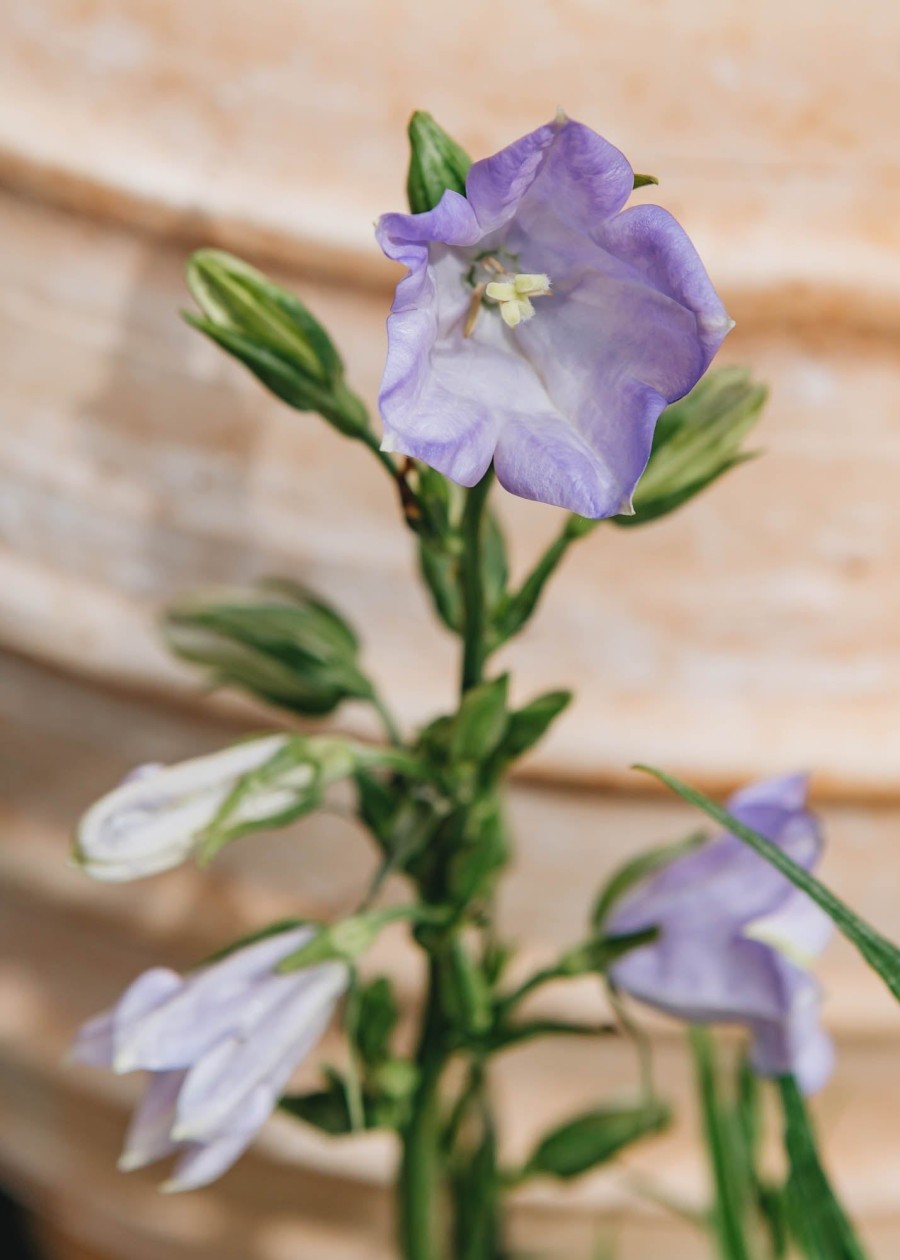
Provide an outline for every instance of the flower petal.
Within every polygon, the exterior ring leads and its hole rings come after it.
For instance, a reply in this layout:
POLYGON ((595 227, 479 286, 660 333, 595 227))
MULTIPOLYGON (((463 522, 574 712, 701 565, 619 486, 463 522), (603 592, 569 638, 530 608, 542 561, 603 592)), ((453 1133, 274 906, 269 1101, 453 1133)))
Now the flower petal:
POLYGON ((248 1099, 241 1126, 207 1143, 190 1143, 184 1149, 184 1153, 177 1162, 174 1175, 160 1187, 166 1193, 184 1192, 202 1187, 215 1180, 230 1168, 247 1148, 271 1112, 273 1099, 262 1089, 257 1091, 248 1099))
POLYGON ((589 234, 600 220, 618 213, 633 189, 633 168, 621 152, 589 128, 564 116, 534 131, 493 155, 473 164, 467 176, 466 194, 484 234, 498 231, 520 214, 528 232, 556 234, 560 223, 566 230, 589 234))
POLYGON ((176 1101, 185 1077, 185 1072, 174 1071, 154 1074, 151 1078, 144 1098, 132 1118, 118 1165, 120 1171, 132 1171, 163 1158, 175 1151, 178 1145, 171 1135, 175 1114, 176 1101))
POLYGON ((598 226, 594 234, 602 248, 630 267, 658 292, 667 296, 692 315, 696 323, 696 334, 702 350, 702 358, 697 376, 674 397, 666 395, 670 402, 690 389, 709 364, 733 324, 728 316, 690 239, 670 213, 659 206, 642 205, 633 207, 598 226))
POLYGON ((825 1084, 832 1073, 835 1057, 833 1044, 820 1025, 821 996, 818 984, 810 975, 782 959, 778 959, 785 1011, 781 1019, 776 1021, 759 1021, 753 1025, 754 1038, 750 1057, 755 1070, 766 1076, 794 1075, 801 1090, 808 1095, 816 1092, 825 1084))
POLYGON ((749 1023, 754 1020, 778 1021, 786 1012, 780 973, 769 950, 763 945, 749 941, 706 935, 702 932, 679 934, 664 931, 657 941, 629 952, 613 966, 610 973, 616 985, 642 1001, 679 1018, 695 1023, 720 1022, 749 1023))
POLYGON ((103 881, 121 881, 146 876, 175 866, 190 856, 197 833, 208 825, 240 776, 259 767, 277 753, 287 739, 283 734, 249 740, 213 754, 163 768, 140 768, 88 810, 78 827, 76 857, 88 874, 103 881))
POLYGON ((189 1067, 224 1038, 242 1033, 280 1002, 291 978, 274 975, 272 968, 284 957, 310 939, 314 929, 300 928, 280 933, 237 950, 230 955, 179 982, 168 997, 140 1018, 129 1021, 117 1039, 117 1071, 127 1071, 136 1068, 157 1071, 189 1067))
POLYGON ((257 1087, 265 1085, 274 1101, 296 1065, 304 1059, 321 1037, 348 982, 347 968, 339 964, 325 964, 289 978, 289 988, 268 1018, 245 1037, 223 1041, 198 1060, 189 1072, 178 1102, 175 1135, 181 1140, 206 1140, 232 1128, 240 1119, 248 1094, 257 1087))

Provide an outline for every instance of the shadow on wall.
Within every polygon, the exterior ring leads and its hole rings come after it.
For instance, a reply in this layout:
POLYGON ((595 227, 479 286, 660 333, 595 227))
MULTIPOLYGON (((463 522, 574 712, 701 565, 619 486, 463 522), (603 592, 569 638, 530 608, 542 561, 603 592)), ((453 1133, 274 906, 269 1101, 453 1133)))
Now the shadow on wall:
MULTIPOLYGON (((242 370, 185 325, 178 312, 192 305, 183 274, 190 251, 212 239, 201 214, 190 214, 171 224, 165 234, 144 236, 133 270, 133 280, 117 326, 115 342, 105 354, 106 370, 100 388, 81 401, 76 415, 78 439, 92 475, 110 490, 81 505, 85 519, 74 523, 74 537, 60 546, 78 546, 77 568, 84 577, 128 597, 162 603, 193 585, 250 580, 267 567, 262 548, 257 544, 250 483, 262 431, 249 382, 241 381, 242 370)), ((104 223, 99 229, 105 236, 117 230, 104 223)))

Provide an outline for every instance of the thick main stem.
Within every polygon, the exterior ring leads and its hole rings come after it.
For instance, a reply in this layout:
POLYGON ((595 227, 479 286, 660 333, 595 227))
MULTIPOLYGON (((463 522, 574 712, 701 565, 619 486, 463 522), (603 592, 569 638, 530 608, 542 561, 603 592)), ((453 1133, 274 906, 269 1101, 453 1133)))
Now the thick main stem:
POLYGON ((428 994, 416 1060, 420 1076, 412 1105, 410 1119, 402 1135, 402 1155, 399 1182, 399 1239, 405 1260, 439 1260, 444 1254, 442 1220, 443 1173, 441 1148, 440 1081, 446 1059, 445 1032, 441 1006, 439 961, 433 953, 429 960, 428 994))
POLYGON ((483 478, 468 492, 462 518, 463 551, 461 558, 461 581, 464 622, 461 690, 465 692, 480 682, 486 653, 485 616, 482 562, 482 542, 484 511, 494 472, 490 468, 483 478))

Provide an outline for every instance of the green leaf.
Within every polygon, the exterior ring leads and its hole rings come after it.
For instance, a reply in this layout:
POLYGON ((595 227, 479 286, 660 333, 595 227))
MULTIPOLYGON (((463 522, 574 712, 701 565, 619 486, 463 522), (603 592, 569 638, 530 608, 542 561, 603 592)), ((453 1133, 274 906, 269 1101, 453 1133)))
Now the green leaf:
POLYGON ((447 189, 465 195, 465 177, 471 165, 471 159, 459 145, 440 127, 428 112, 417 111, 412 114, 408 128, 410 147, 410 161, 407 178, 407 193, 410 209, 414 214, 434 209, 447 189))
POLYGON ((390 1045, 398 1020, 398 1009, 391 982, 386 977, 378 977, 363 987, 359 993, 356 1032, 356 1045, 363 1063, 369 1068, 375 1068, 390 1058, 390 1045))
POLYGON ((784 1140, 790 1166, 787 1194, 789 1205, 789 1217, 808 1260, 866 1260, 866 1254, 831 1186, 819 1158, 816 1140, 803 1096, 793 1078, 787 1075, 778 1081, 785 1125, 784 1140))
POLYGON ((510 760, 517 758, 538 743, 552 723, 568 705, 572 698, 572 692, 564 690, 559 690, 542 694, 520 709, 510 713, 508 725, 501 747, 502 754, 510 760))
POLYGON ((453 761, 480 762, 494 752, 503 738, 508 725, 507 697, 509 677, 505 674, 494 680, 477 685, 466 692, 453 723, 450 752, 453 761))
POLYGON ((704 843, 706 836, 702 833, 695 833, 680 842, 657 847, 643 853, 618 868, 598 896, 592 911, 591 920, 594 928, 600 928, 617 902, 634 886, 666 866, 671 862, 704 843))
POLYGON ((745 369, 730 367, 709 374, 682 400, 666 408, 657 423, 649 462, 633 496, 633 514, 612 517, 614 525, 632 527, 648 523, 672 512, 734 467, 753 456, 741 450, 741 444, 749 431, 758 421, 767 396, 766 389, 753 381, 745 369))
POLYGON ((482 578, 485 603, 488 610, 495 608, 505 593, 509 575, 508 568, 506 542, 501 528, 494 514, 487 511, 484 521, 482 535, 482 578))
POLYGON ((353 1129, 345 1090, 335 1086, 328 1090, 315 1091, 304 1094, 292 1094, 281 1097, 278 1105, 280 1110, 332 1136, 348 1135, 353 1129))
POLYGON ((518 590, 508 594, 499 601, 492 618, 493 637, 491 643, 492 650, 497 648, 520 631, 533 615, 547 582, 554 572, 573 539, 566 525, 560 534, 548 547, 541 556, 518 590))
POLYGON ((576 1177, 607 1161, 623 1149, 646 1136, 661 1132, 670 1122, 670 1110, 659 1101, 649 1100, 638 1105, 602 1108, 581 1115, 565 1123, 544 1137, 529 1158, 523 1170, 523 1177, 550 1175, 563 1179, 576 1177))
POLYGON ((358 666, 358 642, 354 633, 339 614, 296 584, 273 580, 249 589, 222 588, 198 592, 177 601, 166 611, 163 628, 168 647, 180 658, 207 668, 215 685, 231 685, 251 693, 275 705, 303 715, 319 716, 332 712, 344 699, 373 699, 373 688, 358 666))
POLYGON ((633 176, 633 187, 635 190, 649 185, 658 185, 659 181, 657 177, 649 174, 640 174, 635 172, 633 176))
POLYGON ((751 1189, 746 1176, 746 1166, 739 1150, 739 1135, 734 1116, 721 1097, 714 1056, 714 1043, 706 1029, 691 1028, 691 1040, 695 1062, 698 1096, 702 1112, 707 1150, 715 1189, 715 1201, 713 1216, 721 1260, 755 1260, 756 1253, 750 1242, 749 1214, 751 1209, 751 1189))
POLYGON ((810 873, 794 862, 768 838, 748 827, 702 793, 663 771, 649 766, 639 765, 634 768, 650 774, 669 787, 686 801, 700 809, 730 833, 745 843, 773 866, 828 914, 837 927, 857 949, 866 961, 881 977, 893 995, 900 1001, 900 949, 865 922, 848 906, 810 873))
POLYGON ((458 558, 442 546, 434 544, 424 537, 420 537, 418 551, 420 573, 431 595, 434 607, 441 621, 454 633, 460 633, 463 625, 463 614, 459 582, 458 558))
POLYGON ((447 892, 457 905, 467 905, 475 898, 490 895, 498 873, 504 866, 508 856, 508 844, 503 814, 499 801, 489 797, 479 801, 470 809, 464 812, 462 833, 454 848, 448 867, 447 892))

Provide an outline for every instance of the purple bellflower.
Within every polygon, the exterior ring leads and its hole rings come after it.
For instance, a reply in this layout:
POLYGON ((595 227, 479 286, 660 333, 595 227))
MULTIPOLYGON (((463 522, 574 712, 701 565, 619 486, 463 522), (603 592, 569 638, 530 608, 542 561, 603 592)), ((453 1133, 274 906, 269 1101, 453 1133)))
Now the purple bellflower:
MULTIPOLYGON (((819 1024, 820 990, 808 967, 832 934, 831 920, 805 895, 737 838, 726 833, 672 861, 624 895, 607 919, 606 930, 619 934, 657 925, 658 939, 625 955, 610 971, 617 987, 663 1011, 693 1023, 739 1023, 751 1029, 751 1062, 756 1071, 766 1076, 794 1075, 804 1092, 813 1093, 824 1085, 833 1067, 833 1046, 819 1024)), ((726 806, 737 819, 770 839, 806 870, 814 868, 823 847, 818 823, 806 807, 807 779, 799 775, 770 780, 739 791, 726 806)))
POLYGON ((142 1068, 151 1074, 146 1094, 132 1119, 119 1166, 125 1172, 174 1154, 179 1154, 174 1176, 162 1188, 170 1191, 195 1189, 216 1179, 242 1154, 277 1103, 295 1068, 319 1041, 350 978, 343 963, 329 962, 287 974, 276 973, 277 963, 311 939, 315 929, 300 927, 246 946, 184 978, 165 968, 150 969, 133 982, 113 1009, 87 1022, 78 1034, 71 1054, 75 1060, 125 1073, 142 1068))
POLYGON ((478 483, 493 462, 500 483, 512 493, 596 518, 631 512, 631 496, 648 461, 656 420, 665 405, 687 393, 701 377, 732 325, 690 240, 668 211, 650 204, 622 210, 633 188, 633 171, 623 154, 589 128, 562 116, 469 168, 465 197, 449 189, 434 210, 419 214, 387 214, 378 221, 378 240, 387 256, 407 266, 409 274, 399 282, 388 324, 388 352, 380 399, 384 430, 383 449, 417 457, 465 487, 478 483))

